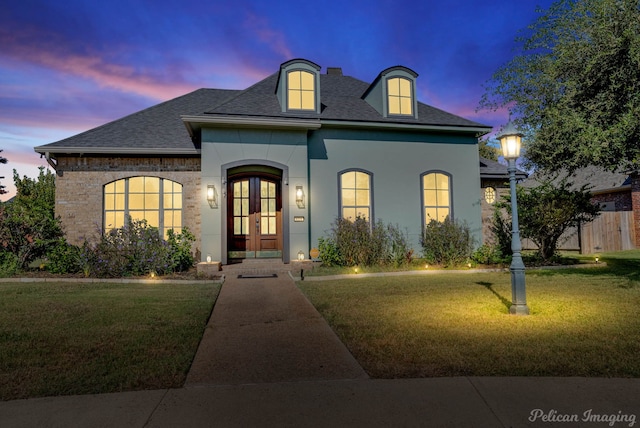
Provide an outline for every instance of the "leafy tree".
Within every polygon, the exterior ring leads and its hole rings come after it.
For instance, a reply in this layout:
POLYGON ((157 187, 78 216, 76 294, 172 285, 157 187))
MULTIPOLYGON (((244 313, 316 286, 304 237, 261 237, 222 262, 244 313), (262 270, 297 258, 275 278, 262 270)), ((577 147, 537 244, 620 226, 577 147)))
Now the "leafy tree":
POLYGON ((610 170, 631 170, 640 167, 640 6, 638 0, 558 0, 531 25, 515 39, 521 43, 522 49, 511 61, 499 68, 488 82, 479 107, 495 110, 506 107, 527 138, 526 155, 531 164, 550 171, 565 169, 570 172, 588 165, 595 165, 610 170))
MULTIPOLYGON (((571 189, 571 185, 565 177, 556 184, 550 179, 543 180, 539 186, 531 188, 517 187, 516 194, 518 205, 520 232, 522 237, 531 239, 538 247, 538 256, 544 260, 550 260, 556 252, 562 236, 566 230, 572 227, 577 227, 582 223, 589 222, 595 219, 599 213, 599 207, 591 202, 591 195, 586 185, 577 190, 571 189)), ((494 230, 504 231, 506 226, 510 227, 512 223, 504 221, 498 210, 494 219, 494 230)), ((503 200, 496 205, 496 210, 506 209, 507 213, 511 216, 510 195, 504 195, 503 200)))
POLYGON ((497 162, 500 151, 494 144, 494 143, 489 140, 489 138, 484 139, 480 138, 478 146, 480 156, 486 159, 492 160, 497 162))
MULTIPOLYGON (((0 195, 8 193, 5 189, 7 187, 5 186, 0 184, 0 195)), ((0 164, 5 164, 9 161, 7 159, 1 156, 0 157, 0 164)), ((5 177, 0 177, 0 179, 3 179, 5 177)), ((0 150, 0 154, 2 151, 4 150, 0 150)))
POLYGON ((11 203, 3 204, 0 210, 0 251, 4 251, 14 254, 17 258, 18 268, 24 268, 32 261, 45 255, 49 247, 56 244, 63 235, 59 220, 54 217, 55 191, 55 175, 41 166, 39 176, 35 180, 25 176, 21 179, 14 169, 13 176, 17 192, 16 196, 11 203))

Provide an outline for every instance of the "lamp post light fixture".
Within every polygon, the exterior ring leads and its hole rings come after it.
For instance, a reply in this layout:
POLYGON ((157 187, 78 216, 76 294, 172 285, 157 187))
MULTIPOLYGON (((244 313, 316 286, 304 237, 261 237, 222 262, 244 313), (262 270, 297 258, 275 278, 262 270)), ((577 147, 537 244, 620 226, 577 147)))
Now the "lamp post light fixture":
POLYGON ((521 243, 518 220, 517 202, 516 195, 516 159, 520 156, 520 152, 523 134, 516 129, 513 123, 510 120, 508 123, 496 137, 500 142, 502 149, 503 157, 508 161, 512 214, 512 261, 510 266, 512 293, 512 304, 510 308, 510 313, 517 315, 529 315, 529 309, 526 303, 525 268, 521 255, 521 243))

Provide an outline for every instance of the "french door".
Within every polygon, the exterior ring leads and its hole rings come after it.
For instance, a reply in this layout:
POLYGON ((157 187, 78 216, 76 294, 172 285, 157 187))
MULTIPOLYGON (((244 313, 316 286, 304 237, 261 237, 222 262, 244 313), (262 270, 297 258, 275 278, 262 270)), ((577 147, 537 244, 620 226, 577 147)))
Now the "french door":
POLYGON ((228 198, 227 215, 228 259, 259 258, 282 258, 282 209, 281 182, 280 178, 265 176, 240 176, 231 178, 228 182, 227 194, 228 198))

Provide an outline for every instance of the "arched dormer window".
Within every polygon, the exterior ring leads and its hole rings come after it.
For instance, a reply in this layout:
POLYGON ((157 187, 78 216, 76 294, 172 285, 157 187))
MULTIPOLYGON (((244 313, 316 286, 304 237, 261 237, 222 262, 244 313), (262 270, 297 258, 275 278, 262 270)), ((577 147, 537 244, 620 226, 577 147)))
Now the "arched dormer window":
POLYGON ((363 95, 363 99, 377 111, 382 117, 401 118, 417 119, 418 115, 418 104, 416 94, 416 81, 418 74, 409 68, 402 66, 395 66, 383 70, 376 78, 363 95))
POLYGON ((312 62, 302 59, 295 59, 284 63, 281 66, 276 93, 280 103, 283 112, 305 112, 318 113, 320 110, 320 81, 319 76, 320 66, 312 62))

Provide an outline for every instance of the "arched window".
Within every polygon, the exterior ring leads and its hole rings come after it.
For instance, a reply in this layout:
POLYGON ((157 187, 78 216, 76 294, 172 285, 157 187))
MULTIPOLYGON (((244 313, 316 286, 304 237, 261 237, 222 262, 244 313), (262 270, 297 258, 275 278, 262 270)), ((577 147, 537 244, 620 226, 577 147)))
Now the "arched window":
POLYGON ((413 116, 413 108, 412 83, 409 79, 398 77, 394 77, 387 80, 388 110, 388 115, 404 115, 413 116))
POLYGON ((316 107, 315 94, 315 75, 310 72, 299 70, 289 71, 287 75, 287 86, 288 90, 287 94, 288 100, 288 110, 311 110, 315 111, 316 107))
POLYGON ((339 173, 340 205, 340 210, 342 218, 354 220, 359 216, 370 222, 372 217, 372 174, 361 170, 348 170, 339 173))
POLYGON ((450 175, 444 172, 427 172, 421 176, 423 193, 422 197, 423 205, 423 225, 429 224, 432 220, 441 221, 452 214, 451 197, 451 179, 450 175))
POLYGON ((148 224, 159 229, 166 239, 168 229, 173 229, 177 233, 181 232, 182 226, 182 185, 173 181, 156 177, 141 176, 121 179, 104 185, 104 231, 125 226, 126 216, 130 216, 133 220, 147 220, 148 224))

